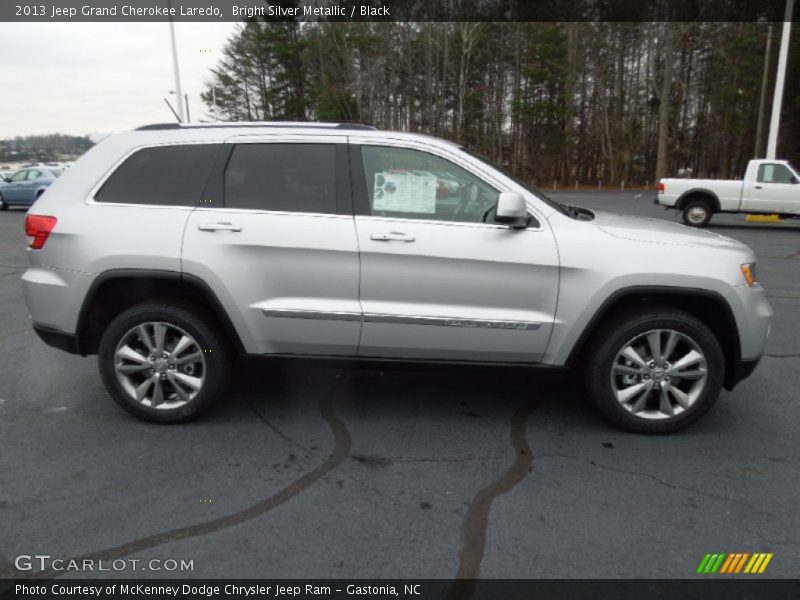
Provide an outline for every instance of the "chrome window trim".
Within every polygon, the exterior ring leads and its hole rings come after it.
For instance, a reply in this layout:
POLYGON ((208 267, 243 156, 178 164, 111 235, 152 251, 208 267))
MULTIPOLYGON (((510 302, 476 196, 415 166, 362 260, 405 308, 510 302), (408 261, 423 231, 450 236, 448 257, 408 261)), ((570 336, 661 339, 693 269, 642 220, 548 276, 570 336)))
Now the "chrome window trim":
MULTIPOLYGON (((251 213, 352 218, 353 215, 344 215, 329 213, 304 213, 288 211, 271 211, 256 209, 175 205, 131 203, 99 202, 95 200, 95 195, 122 163, 135 153, 143 149, 167 146, 203 144, 298 143, 325 143, 355 145, 389 146, 417 150, 430 153, 452 162, 501 191, 517 191, 522 190, 529 210, 540 227, 529 227, 521 231, 543 231, 546 217, 527 199, 530 193, 523 189, 511 190, 504 182, 482 168, 482 163, 476 165, 477 160, 467 154, 453 152, 435 145, 426 145, 416 140, 386 136, 376 137, 357 135, 315 135, 311 133, 288 134, 276 132, 267 133, 237 134, 221 139, 205 139, 186 141, 170 140, 170 141, 140 144, 131 148, 107 170, 89 191, 84 200, 85 205, 127 208, 144 207, 157 209, 193 211, 193 210, 236 211, 251 213)), ((509 227, 499 224, 475 222, 464 222, 364 215, 355 215, 359 217, 409 223, 417 223, 478 226, 494 228, 509 229, 509 227)), ((458 146, 448 142, 443 142, 450 144, 453 150, 458 151, 458 146)))
POLYGON ((258 214, 282 216, 316 217, 319 218, 333 218, 353 220, 353 215, 336 213, 314 213, 290 211, 274 211, 259 209, 233 208, 215 207, 206 207, 198 206, 195 210, 198 212, 211 212, 229 214, 241 214, 254 215, 258 214))
POLYGON ((433 225, 474 227, 494 229, 511 230, 515 232, 522 232, 526 231, 537 232, 542 231, 543 227, 540 220, 536 219, 540 226, 536 227, 530 226, 523 229, 515 229, 509 226, 495 223, 438 220, 430 219, 423 219, 396 217, 361 215, 356 215, 356 219, 374 220, 381 222, 388 222, 411 223, 433 225))
POLYGON ((542 326, 541 322, 507 320, 490 320, 475 318, 467 318, 409 315, 397 315, 378 313, 360 313, 348 311, 325 311, 309 309, 261 309, 265 317, 284 318, 293 318, 317 320, 348 321, 361 321, 365 323, 424 325, 511 330, 537 330, 542 326))

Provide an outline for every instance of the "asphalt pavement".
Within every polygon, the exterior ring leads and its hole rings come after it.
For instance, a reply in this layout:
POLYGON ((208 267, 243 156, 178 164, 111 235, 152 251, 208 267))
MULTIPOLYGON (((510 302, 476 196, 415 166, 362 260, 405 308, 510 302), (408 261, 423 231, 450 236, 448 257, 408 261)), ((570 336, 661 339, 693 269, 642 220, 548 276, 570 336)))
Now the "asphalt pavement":
MULTIPOLYGON (((589 405, 574 378, 559 382, 542 381, 525 371, 502 369, 389 369, 291 361, 251 361, 239 364, 230 394, 199 421, 179 426, 158 426, 135 420, 108 399, 93 359, 71 356, 42 344, 30 328, 19 279, 26 265, 22 210, 0 212, 0 520, 0 577, 52 575, 48 569, 14 570, 19 555, 115 561, 121 571, 56 573, 62 577, 409 578, 485 577, 490 578, 693 578, 699 562, 710 552, 773 552, 765 577, 796 577, 800 566, 800 482, 797 425, 800 421, 800 223, 752 224, 740 216, 714 216, 710 229, 748 243, 758 254, 760 278, 777 312, 766 356, 752 377, 724 396, 704 419, 685 431, 662 437, 634 435, 613 428, 589 405), (168 561, 191 563, 191 570, 181 570, 168 561)), ((558 200, 591 208, 674 220, 677 216, 652 204, 653 193, 558 193, 558 200)))

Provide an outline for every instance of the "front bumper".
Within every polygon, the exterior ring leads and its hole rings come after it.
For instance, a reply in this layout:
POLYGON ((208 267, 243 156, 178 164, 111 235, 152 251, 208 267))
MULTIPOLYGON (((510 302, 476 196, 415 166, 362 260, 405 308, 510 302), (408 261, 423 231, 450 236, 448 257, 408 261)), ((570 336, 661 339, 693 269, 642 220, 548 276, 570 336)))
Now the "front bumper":
POLYGON ((67 352, 73 354, 80 354, 79 346, 77 337, 73 334, 66 333, 56 329, 34 323, 33 328, 35 332, 44 343, 50 346, 67 352))
POLYGON ((733 362, 728 372, 726 372, 724 384, 725 389, 729 391, 733 390, 737 384, 748 377, 753 373, 760 361, 761 357, 756 357, 758 358, 747 360, 738 360, 733 362))

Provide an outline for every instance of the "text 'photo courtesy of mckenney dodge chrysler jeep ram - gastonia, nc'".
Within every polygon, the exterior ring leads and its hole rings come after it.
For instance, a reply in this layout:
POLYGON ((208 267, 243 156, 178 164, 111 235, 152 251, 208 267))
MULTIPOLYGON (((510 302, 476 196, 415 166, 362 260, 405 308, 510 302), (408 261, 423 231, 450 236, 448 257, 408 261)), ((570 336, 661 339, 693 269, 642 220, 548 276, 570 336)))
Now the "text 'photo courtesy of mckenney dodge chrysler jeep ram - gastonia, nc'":
MULTIPOLYGON (((707 412, 724 389, 731 390, 754 370, 765 347, 773 311, 757 278, 756 258, 748 246, 722 235, 661 220, 603 212, 561 204, 458 144, 431 137, 350 124, 264 122, 147 126, 104 139, 54 181, 26 215, 29 267, 23 276, 24 293, 35 331, 48 344, 79 355, 97 355, 101 377, 111 397, 129 412, 152 422, 181 422, 197 416, 227 388, 236 356, 308 356, 329 358, 516 366, 581 373, 587 394, 604 416, 623 428, 643 433, 667 433, 686 427, 707 412)), ((689 225, 706 225, 713 210, 763 210, 749 202, 759 184, 790 170, 789 165, 754 163, 736 192, 704 190, 695 181, 663 180, 661 203, 682 206, 689 225), (729 209, 729 195, 742 198, 729 209)))

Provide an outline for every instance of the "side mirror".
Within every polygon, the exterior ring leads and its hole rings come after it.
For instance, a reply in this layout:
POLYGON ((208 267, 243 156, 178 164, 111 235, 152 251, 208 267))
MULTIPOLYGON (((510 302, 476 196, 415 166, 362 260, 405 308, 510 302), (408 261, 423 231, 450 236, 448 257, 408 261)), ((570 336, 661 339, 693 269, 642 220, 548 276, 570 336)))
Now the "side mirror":
POLYGON ((515 192, 503 192, 499 195, 496 212, 495 222, 501 224, 506 225, 514 229, 524 229, 530 224, 532 216, 528 213, 526 204, 522 195, 515 192))
POLYGON ((12 181, 13 180, 9 177, 5 177, 4 180, 7 183, 11 183, 12 181))

